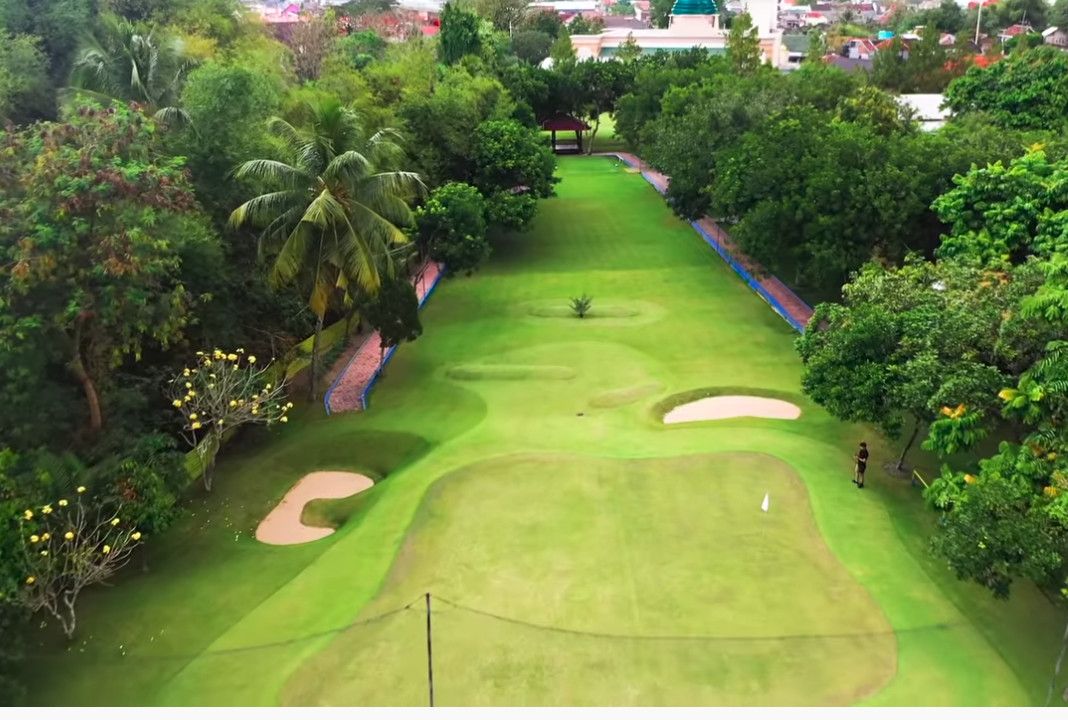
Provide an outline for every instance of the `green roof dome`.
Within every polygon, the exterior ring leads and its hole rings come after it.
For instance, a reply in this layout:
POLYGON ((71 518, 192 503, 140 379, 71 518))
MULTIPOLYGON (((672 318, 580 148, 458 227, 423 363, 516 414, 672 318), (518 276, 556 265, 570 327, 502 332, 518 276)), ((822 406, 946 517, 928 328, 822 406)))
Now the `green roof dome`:
POLYGON ((718 14, 718 9, 715 0, 676 0, 671 11, 671 15, 709 15, 718 14))

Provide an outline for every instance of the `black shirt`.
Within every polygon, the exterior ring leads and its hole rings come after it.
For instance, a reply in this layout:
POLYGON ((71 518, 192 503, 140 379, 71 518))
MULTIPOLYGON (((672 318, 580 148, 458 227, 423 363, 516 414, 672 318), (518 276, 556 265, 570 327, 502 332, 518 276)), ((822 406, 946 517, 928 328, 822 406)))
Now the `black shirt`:
POLYGON ((868 450, 865 448, 861 448, 857 454, 857 463, 860 469, 862 470, 866 469, 866 463, 869 456, 868 450))

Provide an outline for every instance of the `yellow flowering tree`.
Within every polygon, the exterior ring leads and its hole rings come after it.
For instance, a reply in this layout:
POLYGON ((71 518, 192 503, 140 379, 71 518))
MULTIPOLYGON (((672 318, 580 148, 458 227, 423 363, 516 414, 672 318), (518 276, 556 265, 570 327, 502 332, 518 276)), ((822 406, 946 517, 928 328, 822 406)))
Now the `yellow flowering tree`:
POLYGON ((270 425, 289 422, 287 414, 294 404, 286 401, 284 382, 272 384, 267 363, 257 363, 257 358, 240 348, 230 353, 217 349, 210 352, 198 352, 196 362, 186 368, 170 382, 171 403, 182 416, 181 434, 200 456, 204 488, 211 491, 216 452, 221 445, 223 433, 247 424, 270 425))
POLYGON ((46 611, 58 619, 67 637, 72 637, 76 628, 76 604, 82 589, 102 582, 113 575, 129 561, 132 551, 142 542, 143 536, 136 528, 123 521, 121 505, 97 505, 84 502, 85 486, 79 486, 73 498, 61 498, 48 504, 25 509, 19 517, 19 528, 24 558, 25 574, 18 600, 32 612, 46 611))

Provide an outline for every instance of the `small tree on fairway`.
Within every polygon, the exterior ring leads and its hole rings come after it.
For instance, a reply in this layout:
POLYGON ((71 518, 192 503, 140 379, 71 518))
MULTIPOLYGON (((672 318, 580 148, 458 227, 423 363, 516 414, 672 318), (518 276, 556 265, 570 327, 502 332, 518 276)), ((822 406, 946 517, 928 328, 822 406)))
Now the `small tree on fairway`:
POLYGON ((422 328, 418 315, 419 302, 415 290, 405 277, 385 278, 378 294, 365 309, 366 318, 370 325, 379 332, 381 357, 383 360, 386 348, 395 346, 405 341, 413 341, 421 335, 422 328))
POLYGON ((104 582, 127 563, 133 550, 142 541, 142 533, 123 521, 121 504, 90 507, 82 500, 86 487, 78 486, 73 502, 64 498, 38 508, 24 510, 20 518, 20 529, 26 574, 22 591, 17 597, 17 601, 32 612, 45 610, 58 619, 67 637, 72 638, 76 628, 76 604, 81 591, 86 587, 104 582))
POLYGON ((571 299, 570 306, 575 315, 582 320, 587 315, 592 305, 592 297, 591 297, 584 293, 583 295, 571 299))
POLYGON ((244 355, 243 348, 227 354, 217 349, 210 353, 200 352, 193 367, 187 367, 170 382, 172 403, 182 416, 181 434, 200 457, 204 487, 211 491, 216 453, 220 447, 223 433, 243 425, 288 423, 287 413, 293 406, 291 402, 285 402, 284 382, 276 385, 269 382, 268 365, 257 365, 256 356, 244 355))

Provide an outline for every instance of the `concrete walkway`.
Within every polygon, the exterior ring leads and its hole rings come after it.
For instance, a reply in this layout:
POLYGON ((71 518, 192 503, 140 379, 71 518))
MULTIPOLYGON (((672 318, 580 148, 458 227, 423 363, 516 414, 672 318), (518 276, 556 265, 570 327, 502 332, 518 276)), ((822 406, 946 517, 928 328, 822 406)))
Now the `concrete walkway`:
MULTIPOLYGON (((384 357, 380 345, 380 335, 376 330, 366 338, 349 360, 324 396, 324 404, 328 414, 365 409, 369 392, 381 371, 396 349, 388 348, 384 357)), ((421 307, 442 276, 443 268, 439 263, 428 262, 411 277, 421 307)))
MULTIPOLYGON (((741 251, 726 232, 710 216, 704 216, 694 223, 718 244, 721 248, 735 263, 743 268, 770 298, 777 302, 780 308, 774 308, 781 314, 785 311, 787 321, 797 329, 804 329, 813 314, 812 308, 799 297, 777 277, 767 272, 764 268, 741 251)), ((670 180, 667 176, 647 165, 635 154, 624 152, 613 152, 604 154, 617 157, 627 164, 640 170, 644 178, 662 194, 666 194, 670 180)))

